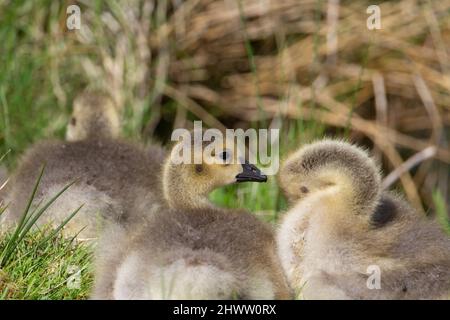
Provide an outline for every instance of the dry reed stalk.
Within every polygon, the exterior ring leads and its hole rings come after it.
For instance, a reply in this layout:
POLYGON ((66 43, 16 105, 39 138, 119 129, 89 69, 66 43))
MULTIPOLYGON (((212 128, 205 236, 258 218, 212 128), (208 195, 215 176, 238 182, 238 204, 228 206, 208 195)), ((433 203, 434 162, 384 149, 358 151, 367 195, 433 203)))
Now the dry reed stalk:
MULTIPOLYGON (((76 71, 90 86, 103 86, 110 92, 119 106, 131 108, 134 127, 151 136, 162 121, 168 105, 175 104, 177 108, 172 117, 175 126, 188 124, 189 113, 204 121, 207 125, 223 129, 231 123, 247 126, 253 121, 278 119, 309 120, 323 123, 329 128, 342 129, 348 122, 351 132, 359 133, 355 138, 368 137, 395 173, 404 167, 412 153, 435 147, 436 151, 433 157, 420 163, 416 170, 399 175, 401 184, 411 201, 418 207, 423 197, 426 207, 431 206, 428 194, 444 182, 436 167, 450 168, 450 152, 445 139, 450 125, 450 22, 450 0, 427 2, 404 0, 381 3, 382 29, 369 31, 366 27, 368 1, 325 0, 320 7, 317 0, 241 0, 241 10, 236 0, 177 0, 119 1, 115 7, 106 3, 99 17, 91 10, 84 10, 85 29, 74 37, 64 37, 55 31, 52 47, 58 54, 72 55, 73 68, 82 67, 83 72, 76 71), (141 123, 144 115, 151 114, 149 123, 141 123), (253 54, 249 58, 249 45, 253 54)), ((62 105, 66 98, 58 75, 53 71, 55 93, 62 105)), ((61 61, 56 60, 51 70, 59 70, 61 61)), ((91 3, 84 0, 83 5, 90 9, 91 3)))

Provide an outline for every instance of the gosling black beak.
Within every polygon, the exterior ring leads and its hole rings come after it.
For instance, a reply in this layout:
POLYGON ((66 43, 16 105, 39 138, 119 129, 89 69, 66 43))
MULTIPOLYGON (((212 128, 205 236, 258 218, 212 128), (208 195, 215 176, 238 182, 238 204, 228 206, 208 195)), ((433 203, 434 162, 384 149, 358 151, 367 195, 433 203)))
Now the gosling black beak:
POLYGON ((267 180, 267 176, 261 173, 261 170, 254 165, 246 162, 246 163, 242 164, 243 170, 243 172, 237 175, 236 178, 237 182, 266 182, 267 180))

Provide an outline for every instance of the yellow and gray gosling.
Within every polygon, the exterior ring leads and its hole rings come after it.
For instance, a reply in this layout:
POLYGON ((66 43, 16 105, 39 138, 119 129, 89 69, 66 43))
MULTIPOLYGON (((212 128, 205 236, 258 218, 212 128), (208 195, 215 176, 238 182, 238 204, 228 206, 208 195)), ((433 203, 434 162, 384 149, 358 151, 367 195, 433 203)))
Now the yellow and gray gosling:
MULTIPOLYGON (((207 201, 208 193, 218 187, 239 181, 265 181, 266 177, 254 166, 237 164, 194 164, 174 164, 169 156, 164 166, 163 183, 164 195, 170 207, 160 209, 156 214, 152 214, 147 224, 136 234, 131 234, 118 225, 109 228, 100 241, 97 252, 95 289, 92 295, 93 299, 231 299, 235 298, 250 299, 290 299, 290 292, 277 257, 273 232, 270 227, 246 211, 218 208, 207 201)), ((222 159, 235 159, 236 155, 234 150, 224 149, 212 156, 222 159)))
POLYGON ((160 175, 161 165, 165 157, 161 149, 157 147, 145 148, 139 145, 123 141, 117 138, 119 131, 117 111, 107 97, 100 93, 85 91, 75 100, 73 114, 68 126, 67 137, 68 141, 53 140, 40 142, 28 149, 22 157, 16 171, 12 176, 10 190, 6 199, 10 205, 3 218, 2 225, 9 227, 16 224, 22 216, 42 167, 45 165, 45 171, 31 210, 39 204, 43 205, 70 183, 75 182, 67 191, 60 196, 38 221, 37 226, 50 224, 54 227, 58 226, 73 212, 82 205, 85 205, 66 226, 63 231, 65 235, 71 236, 78 235, 78 239, 89 239, 97 237, 105 219, 122 222, 126 225, 135 222, 139 223, 143 217, 137 214, 141 205, 146 208, 157 207, 161 199, 160 175))
POLYGON ((358 147, 342 141, 324 140, 304 146, 285 161, 279 175, 280 185, 292 204, 279 227, 277 238, 279 254, 290 284, 304 299, 433 299, 448 298, 450 290, 450 240, 435 222, 419 213, 400 197, 389 192, 382 192, 380 185, 381 175, 378 167, 365 151, 358 147))
MULTIPOLYGON (((241 164, 236 159, 242 158, 237 148, 226 149, 227 145, 232 145, 232 142, 224 142, 217 154, 213 154, 212 157, 216 157, 218 161, 214 159, 204 159, 201 164, 177 164, 173 158, 176 154, 172 151, 164 163, 162 176, 163 182, 163 195, 170 208, 190 209, 217 207, 208 200, 209 194, 214 190, 223 186, 239 182, 251 181, 256 182, 265 182, 267 177, 260 174, 260 170, 255 166, 247 163, 241 164)), ((202 147, 207 147, 210 142, 204 142, 202 147)), ((193 163, 195 155, 191 159, 193 163)), ((177 149, 176 145, 173 150, 177 149)))

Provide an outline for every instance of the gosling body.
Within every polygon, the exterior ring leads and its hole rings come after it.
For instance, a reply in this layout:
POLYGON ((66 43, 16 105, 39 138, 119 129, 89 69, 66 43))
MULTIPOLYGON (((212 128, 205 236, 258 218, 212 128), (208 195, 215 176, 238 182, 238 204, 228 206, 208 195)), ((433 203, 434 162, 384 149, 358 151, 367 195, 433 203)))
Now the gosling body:
MULTIPOLYGON (((276 251, 274 234, 271 228, 246 211, 217 208, 207 200, 208 193, 218 186, 236 182, 238 178, 243 176, 244 166, 237 164, 222 165, 192 164, 174 165, 169 157, 164 167, 163 182, 164 195, 168 206, 151 215, 148 222, 137 234, 131 235, 119 226, 111 227, 100 242, 97 258, 97 278, 92 298, 97 299, 232 299, 236 298, 249 299, 288 299, 291 293, 282 271, 276 251), (121 239, 121 250, 111 250, 111 239, 121 239)), ((254 180, 262 175, 253 168, 254 180)))
POLYGON ((280 225, 277 236, 278 250, 289 281, 299 297, 307 299, 448 299, 450 292, 450 240, 437 223, 418 213, 400 196, 390 192, 382 191, 380 186, 381 174, 373 160, 362 149, 344 142, 328 140, 307 145, 288 158, 280 173, 280 183, 292 205, 280 225))
POLYGON ((137 235, 129 237, 125 229, 118 226, 113 227, 105 234, 100 243, 101 247, 110 247, 113 240, 116 250, 102 250, 97 261, 97 281, 93 295, 93 299, 219 299, 289 299, 290 293, 280 267, 274 245, 274 239, 272 230, 244 211, 232 211, 217 209, 198 209, 192 210, 162 209, 152 214, 148 223, 137 235), (122 239, 121 244, 117 245, 117 239, 122 239))
POLYGON ((164 158, 164 154, 159 147, 145 148, 139 145, 123 141, 118 138, 115 117, 111 115, 116 111, 100 98, 93 98, 89 92, 89 97, 82 97, 81 102, 75 103, 74 113, 68 129, 68 141, 46 141, 38 143, 29 149, 22 157, 18 167, 11 180, 11 186, 6 200, 10 204, 1 224, 11 226, 17 223, 23 215, 28 200, 31 196, 33 188, 43 167, 45 168, 32 208, 44 204, 70 183, 74 183, 67 191, 62 194, 37 222, 38 226, 49 224, 55 227, 62 223, 73 211, 84 206, 66 226, 63 231, 66 235, 77 235, 81 239, 96 238, 106 220, 128 224, 137 223, 143 218, 140 214, 140 206, 149 207, 161 203, 160 168, 164 158), (86 104, 95 102, 101 105, 86 104))

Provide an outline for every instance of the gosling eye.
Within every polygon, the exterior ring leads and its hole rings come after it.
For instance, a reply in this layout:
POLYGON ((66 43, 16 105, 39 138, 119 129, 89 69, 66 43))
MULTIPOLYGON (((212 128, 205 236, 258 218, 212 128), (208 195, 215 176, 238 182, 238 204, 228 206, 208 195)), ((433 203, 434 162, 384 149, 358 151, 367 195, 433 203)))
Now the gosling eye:
POLYGON ((307 187, 303 186, 301 186, 300 189, 301 192, 306 194, 307 192, 308 194, 309 190, 307 187))
POLYGON ((70 121, 70 124, 74 126, 77 124, 77 119, 74 117, 72 117, 70 121))
POLYGON ((226 151, 219 152, 218 157, 223 163, 228 163, 229 160, 231 156, 230 152, 228 150, 224 150, 226 151))

